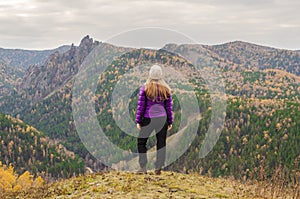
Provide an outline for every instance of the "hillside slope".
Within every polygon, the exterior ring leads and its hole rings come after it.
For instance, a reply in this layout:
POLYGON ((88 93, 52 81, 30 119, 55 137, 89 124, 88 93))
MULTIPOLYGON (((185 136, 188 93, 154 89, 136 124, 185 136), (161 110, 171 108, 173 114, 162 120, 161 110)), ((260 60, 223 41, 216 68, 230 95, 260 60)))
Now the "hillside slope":
POLYGON ((13 67, 7 65, 7 64, 0 61, 0 99, 4 96, 9 95, 17 86, 21 81, 24 73, 24 71, 21 71, 23 70, 16 67, 13 67))
POLYGON ((45 174, 45 176, 54 177, 69 177, 76 173, 76 174, 83 173, 84 169, 83 161, 78 158, 75 154, 65 149, 65 147, 57 142, 47 137, 33 127, 20 120, 7 115, 0 114, 0 160, 4 165, 12 164, 14 167, 17 173, 22 173, 25 171, 29 171, 34 174, 45 174))
POLYGON ((255 71, 265 69, 277 69, 284 70, 287 72, 295 74, 300 76, 300 52, 298 51, 278 49, 267 47, 240 41, 234 41, 236 42, 231 42, 220 45, 206 46, 202 46, 205 48, 210 50, 218 55, 222 58, 230 61, 234 63, 243 65, 243 68, 255 70, 255 71))
POLYGON ((16 193, 6 193, 3 198, 70 198, 74 199, 87 198, 121 198, 119 199, 128 198, 197 198, 201 199, 212 198, 247 198, 251 199, 268 198, 292 198, 294 193, 289 189, 282 190, 278 189, 272 189, 272 187, 262 183, 242 183, 235 180, 220 178, 211 178, 202 176, 194 173, 190 174, 186 174, 171 172, 163 172, 160 176, 154 175, 151 171, 144 175, 140 175, 133 173, 112 171, 88 175, 60 181, 56 183, 50 184, 43 188, 37 189, 32 189, 26 192, 16 193))

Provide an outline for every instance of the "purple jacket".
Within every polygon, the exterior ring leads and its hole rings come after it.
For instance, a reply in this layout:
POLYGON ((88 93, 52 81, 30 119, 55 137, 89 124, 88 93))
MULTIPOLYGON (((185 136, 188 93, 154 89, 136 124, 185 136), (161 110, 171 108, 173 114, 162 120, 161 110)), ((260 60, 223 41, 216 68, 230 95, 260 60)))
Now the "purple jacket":
POLYGON ((172 97, 171 95, 167 100, 159 102, 154 102, 146 97, 145 89, 145 85, 143 85, 140 90, 139 94, 137 111, 136 116, 136 123, 142 124, 142 119, 143 117, 150 118, 155 118, 160 117, 167 116, 167 120, 168 124, 172 124, 173 123, 172 104, 173 106, 172 97))

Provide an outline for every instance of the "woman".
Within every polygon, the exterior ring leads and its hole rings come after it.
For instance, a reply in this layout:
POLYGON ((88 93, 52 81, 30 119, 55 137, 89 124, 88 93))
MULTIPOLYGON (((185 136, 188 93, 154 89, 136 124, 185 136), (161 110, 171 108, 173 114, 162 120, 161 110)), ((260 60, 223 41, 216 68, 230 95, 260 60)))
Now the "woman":
POLYGON ((172 96, 170 87, 168 86, 162 78, 162 68, 158 65, 153 65, 149 72, 149 77, 145 84, 141 87, 138 100, 138 104, 136 118, 137 127, 140 131, 138 138, 138 144, 139 160, 140 168, 138 173, 146 173, 147 155, 147 150, 146 146, 148 138, 154 129, 156 133, 157 145, 156 144, 157 150, 155 168, 155 174, 161 174, 161 168, 164 166, 166 150, 166 136, 167 132, 172 128, 173 119, 172 108, 172 96))

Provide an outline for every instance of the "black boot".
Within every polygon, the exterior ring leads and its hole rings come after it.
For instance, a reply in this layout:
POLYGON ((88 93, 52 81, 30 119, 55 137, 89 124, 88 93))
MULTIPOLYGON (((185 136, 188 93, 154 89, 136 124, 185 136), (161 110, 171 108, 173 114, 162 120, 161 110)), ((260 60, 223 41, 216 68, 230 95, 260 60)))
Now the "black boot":
POLYGON ((156 168, 154 171, 154 172, 156 175, 160 175, 161 173, 161 168, 156 168))
POLYGON ((138 169, 137 174, 147 174, 147 171, 146 166, 140 166, 139 171, 138 169))

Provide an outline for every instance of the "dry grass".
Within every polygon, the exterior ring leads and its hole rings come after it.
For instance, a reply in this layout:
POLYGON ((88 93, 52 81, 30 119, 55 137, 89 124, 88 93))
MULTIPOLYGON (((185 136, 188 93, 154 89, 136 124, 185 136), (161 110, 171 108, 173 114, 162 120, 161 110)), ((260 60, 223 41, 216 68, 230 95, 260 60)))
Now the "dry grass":
MULTIPOLYGON (((203 198, 247 198, 251 199, 260 198, 272 198, 269 188, 262 183, 242 183, 235 180, 220 178, 212 178, 206 177, 196 174, 185 174, 170 172, 163 172, 162 175, 154 175, 151 171, 144 175, 126 172, 110 171, 111 172, 106 172, 77 177, 50 184, 43 188, 37 189, 32 189, 26 192, 14 193, 6 193, 2 195, 2 198, 70 198, 74 199, 79 198, 144 198, 203 198)), ((288 190, 282 195, 277 195, 276 198, 292 198, 292 193, 289 194, 288 190)))

